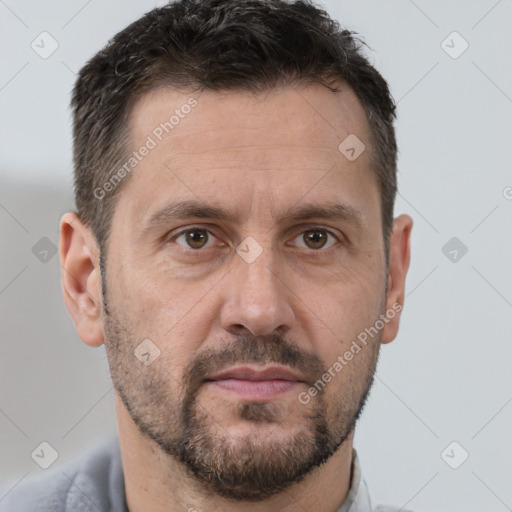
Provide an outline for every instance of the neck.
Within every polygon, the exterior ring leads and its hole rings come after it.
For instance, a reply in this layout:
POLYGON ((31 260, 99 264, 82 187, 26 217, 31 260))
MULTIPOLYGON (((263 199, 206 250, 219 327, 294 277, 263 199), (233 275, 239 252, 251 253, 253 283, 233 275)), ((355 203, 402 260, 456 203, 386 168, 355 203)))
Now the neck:
POLYGON ((290 512, 300 510, 314 510, 320 512, 336 512, 341 506, 350 488, 353 434, 352 433, 324 465, 316 468, 302 480, 284 491, 261 502, 248 502, 232 501, 207 491, 181 463, 163 452, 156 443, 142 435, 130 416, 124 405, 116 394, 116 410, 127 503, 130 512, 200 512, 204 511, 243 512, 290 512))

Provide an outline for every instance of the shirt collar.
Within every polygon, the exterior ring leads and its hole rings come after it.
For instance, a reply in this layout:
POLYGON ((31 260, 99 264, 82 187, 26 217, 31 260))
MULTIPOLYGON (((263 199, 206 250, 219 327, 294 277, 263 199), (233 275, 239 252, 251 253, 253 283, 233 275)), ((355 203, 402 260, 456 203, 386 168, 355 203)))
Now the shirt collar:
POLYGON ((353 448, 352 453, 351 480, 349 491, 341 507, 337 512, 372 512, 371 503, 367 486, 362 476, 360 465, 356 450, 353 448))

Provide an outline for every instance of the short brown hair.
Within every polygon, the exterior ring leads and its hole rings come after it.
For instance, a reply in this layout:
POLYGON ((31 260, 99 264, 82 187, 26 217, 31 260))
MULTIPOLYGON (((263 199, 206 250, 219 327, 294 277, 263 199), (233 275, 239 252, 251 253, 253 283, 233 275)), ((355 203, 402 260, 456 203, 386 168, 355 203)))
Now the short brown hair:
POLYGON ((107 250, 112 218, 117 197, 126 179, 110 193, 99 200, 94 191, 101 187, 126 160, 129 152, 130 136, 127 123, 133 103, 143 94, 163 85, 185 92, 238 90, 256 93, 267 91, 277 86, 313 83, 321 83, 334 92, 340 90, 333 85, 340 81, 352 88, 365 109, 371 130, 372 162, 380 184, 382 223, 387 263, 397 185, 396 172, 397 148, 394 129, 395 105, 386 82, 360 51, 365 43, 353 32, 345 30, 322 9, 309 0, 289 2, 282 0, 178 0, 163 7, 152 10, 120 32, 80 70, 72 95, 74 179, 75 198, 78 217, 92 230, 104 256, 107 250))

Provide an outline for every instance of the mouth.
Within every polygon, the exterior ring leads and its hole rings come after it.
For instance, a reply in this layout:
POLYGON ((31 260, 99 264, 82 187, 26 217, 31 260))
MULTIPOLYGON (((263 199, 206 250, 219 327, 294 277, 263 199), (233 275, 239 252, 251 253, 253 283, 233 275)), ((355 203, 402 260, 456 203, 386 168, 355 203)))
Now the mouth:
POLYGON ((241 367, 236 367, 219 373, 205 379, 205 384, 213 390, 235 394, 244 399, 254 401, 267 401, 278 397, 286 393, 293 391, 306 384, 302 376, 295 373, 289 368, 278 366, 269 367, 263 370, 252 367, 245 366, 241 367))

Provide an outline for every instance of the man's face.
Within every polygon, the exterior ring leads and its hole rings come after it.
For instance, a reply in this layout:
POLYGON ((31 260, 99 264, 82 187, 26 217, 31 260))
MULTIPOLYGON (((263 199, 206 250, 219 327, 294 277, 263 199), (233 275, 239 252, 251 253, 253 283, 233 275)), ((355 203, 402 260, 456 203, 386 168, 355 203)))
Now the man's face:
MULTIPOLYGON (((160 88, 137 101, 131 117, 132 148, 137 151, 150 137, 157 143, 133 170, 117 201, 106 265, 106 301, 109 313, 104 316, 105 341, 114 387, 141 433, 156 442, 163 452, 182 462, 205 487, 227 497, 246 500, 261 500, 293 484, 330 457, 351 432, 370 388, 376 364, 382 332, 370 339, 349 362, 342 357, 360 333, 373 325, 386 308, 386 274, 378 182, 370 166, 369 129, 363 109, 348 87, 336 95, 320 85, 275 90, 271 95, 255 97, 243 92, 201 93, 195 107, 182 109, 179 122, 159 141, 154 131, 192 96, 160 88), (366 145, 366 150, 353 162, 337 147, 351 133, 366 145), (151 364, 144 365, 133 353, 146 338, 161 352, 151 364), (268 368, 289 370, 290 374, 258 374, 268 368), (220 372, 240 368, 240 373, 219 377, 220 372), (218 218, 218 208, 232 213, 230 218, 218 218), (310 389, 324 374, 326 385, 310 389), (178 203, 186 203, 190 208, 175 208, 178 203), (341 355, 343 364, 332 368, 341 355)), ((150 348, 145 358, 153 359, 157 353, 150 348)))

